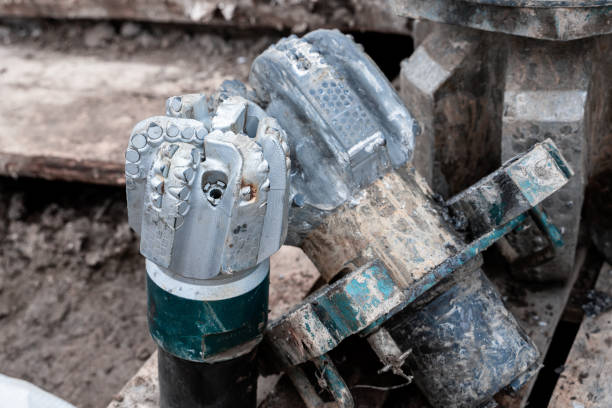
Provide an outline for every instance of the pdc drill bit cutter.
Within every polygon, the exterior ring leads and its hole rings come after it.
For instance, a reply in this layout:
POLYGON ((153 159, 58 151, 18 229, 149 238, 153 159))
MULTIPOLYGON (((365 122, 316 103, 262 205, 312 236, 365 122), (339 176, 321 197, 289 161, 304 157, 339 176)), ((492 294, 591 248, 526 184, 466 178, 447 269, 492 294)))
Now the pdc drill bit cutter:
POLYGON ((267 322, 269 276, 269 257, 284 243, 287 227, 289 154, 285 133, 277 122, 253 103, 239 97, 216 99, 197 94, 168 99, 166 116, 152 117, 137 124, 132 133, 126 155, 126 178, 129 224, 140 236, 140 251, 146 259, 149 330, 159 349, 160 407, 254 406, 257 374, 254 354, 267 322))

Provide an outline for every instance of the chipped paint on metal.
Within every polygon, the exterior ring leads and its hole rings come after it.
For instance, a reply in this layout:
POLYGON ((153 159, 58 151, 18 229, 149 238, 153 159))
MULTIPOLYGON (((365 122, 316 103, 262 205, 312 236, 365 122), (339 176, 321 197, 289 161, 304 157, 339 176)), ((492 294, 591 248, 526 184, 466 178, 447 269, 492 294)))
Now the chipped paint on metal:
POLYGON ((307 298, 295 309, 271 324, 266 332, 266 339, 282 358, 285 365, 296 365, 328 352, 350 335, 365 331, 370 332, 392 316, 403 309, 446 277, 467 264, 504 235, 519 225, 527 218, 524 214, 504 225, 486 234, 465 247, 455 255, 448 258, 417 279, 413 280, 405 290, 390 277, 388 270, 379 263, 363 267, 351 273, 333 284, 323 288, 307 298))
POLYGON ((298 364, 325 353, 332 349, 343 339, 364 329, 381 316, 389 312, 402 301, 402 292, 381 265, 376 264, 359 269, 348 276, 308 297, 302 304, 279 320, 271 324, 266 333, 267 338, 287 364, 292 365, 298 364))
POLYGON ((553 245, 557 248, 560 248, 564 246, 564 241, 562 235, 558 229, 549 219, 545 212, 538 208, 539 207, 534 207, 530 212, 532 216, 538 224, 541 229, 543 229, 553 245))
POLYGON ((322 355, 313 361, 315 365, 320 372, 325 382, 326 387, 332 395, 337 403, 337 408, 350 408, 354 407, 354 403, 352 395, 348 387, 338 372, 331 359, 326 355, 322 355))
POLYGON ((522 156, 514 161, 506 170, 509 177, 516 183, 524 197, 528 200, 531 206, 535 206, 556 191, 565 185, 568 181, 567 173, 568 165, 560 167, 556 157, 560 157, 552 140, 548 139, 543 143, 546 143, 546 148, 542 143, 535 145, 528 154, 522 156), (551 150, 557 152, 555 157, 550 154, 551 150))
POLYGON ((180 293, 174 294, 166 291, 155 284, 151 279, 147 276, 148 313, 149 329, 155 342, 166 351, 182 359, 193 361, 206 361, 210 358, 249 342, 261 336, 266 325, 267 321, 269 277, 267 277, 251 291, 236 297, 214 301, 201 301, 181 297, 180 293))
POLYGON ((503 224, 523 213, 541 202, 566 184, 573 173, 555 145, 550 139, 546 140, 533 146, 529 151, 508 161, 499 169, 472 186, 448 200, 446 205, 454 212, 468 217, 472 234, 477 235, 503 224))

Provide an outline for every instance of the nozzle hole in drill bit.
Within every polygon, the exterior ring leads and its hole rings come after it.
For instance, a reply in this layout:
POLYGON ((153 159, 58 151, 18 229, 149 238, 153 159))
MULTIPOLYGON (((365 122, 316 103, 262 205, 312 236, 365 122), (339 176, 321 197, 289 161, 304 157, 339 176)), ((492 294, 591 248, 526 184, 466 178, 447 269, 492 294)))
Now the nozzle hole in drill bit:
POLYGON ((210 189, 209 195, 214 199, 218 199, 222 197, 222 191, 219 189, 215 188, 211 190, 210 189))
POLYGON ((202 179, 201 183, 202 189, 208 201, 215 207, 220 201, 227 186, 228 178, 224 172, 216 170, 211 170, 206 172, 202 175, 202 179))

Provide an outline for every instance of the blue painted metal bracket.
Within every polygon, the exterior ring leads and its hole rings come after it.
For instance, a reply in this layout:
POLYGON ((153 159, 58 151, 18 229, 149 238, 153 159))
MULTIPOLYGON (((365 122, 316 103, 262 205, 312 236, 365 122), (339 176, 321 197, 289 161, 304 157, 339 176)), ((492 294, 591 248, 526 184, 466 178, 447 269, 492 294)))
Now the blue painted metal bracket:
POLYGON ((544 231, 547 237, 550 241, 554 248, 560 248, 564 246, 564 241, 562 235, 559 230, 551 221, 544 211, 535 206, 530 212, 531 217, 533 218, 538 225, 542 231, 544 231))
POLYGON ((522 214, 513 220, 476 240, 426 274, 405 291, 392 278, 388 270, 378 261, 358 269, 338 281, 315 292, 282 318, 270 324, 266 332, 266 344, 273 349, 282 367, 293 366, 321 356, 334 348, 343 340, 352 335, 366 330, 370 331, 404 308, 443 279, 466 264, 526 219, 526 215, 522 214))
MULTIPOLYGON (((398 262, 385 263, 385 254, 376 254, 380 257, 311 295, 287 314, 271 324, 266 332, 266 341, 276 355, 281 367, 293 366, 323 355, 335 347, 344 339, 351 335, 372 329, 403 309, 442 280, 464 266, 502 237, 527 219, 526 212, 564 185, 572 173, 554 144, 548 140, 533 146, 531 150, 505 163, 502 167, 473 186, 449 200, 448 205, 451 211, 466 214, 472 227, 474 238, 471 242, 452 249, 451 254, 418 274, 397 269, 398 262)), ((430 216, 438 211, 418 213, 414 207, 405 217, 430 216)), ((438 234, 437 231, 426 231, 421 229, 422 234, 438 234)), ((432 219, 429 225, 445 225, 432 219)), ((406 189, 416 189, 417 185, 406 184, 406 189)), ((409 267, 410 261, 399 264, 409 267)), ((423 265, 422 260, 417 263, 423 265)))

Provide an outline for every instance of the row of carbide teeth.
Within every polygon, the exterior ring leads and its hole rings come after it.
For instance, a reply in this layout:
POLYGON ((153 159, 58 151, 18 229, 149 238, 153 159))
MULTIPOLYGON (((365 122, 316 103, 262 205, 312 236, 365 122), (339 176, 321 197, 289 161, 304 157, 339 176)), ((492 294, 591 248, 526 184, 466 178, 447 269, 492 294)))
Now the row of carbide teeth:
POLYGON ((274 124, 268 128, 268 132, 272 132, 275 136, 280 142, 281 148, 283 150, 285 157, 285 161, 286 169, 291 169, 290 150, 287 142, 288 142, 287 138, 286 133, 282 131, 277 127, 278 125, 276 121, 273 121, 274 124))
MULTIPOLYGON (((264 157, 263 151, 260 145, 257 145, 258 151, 259 149, 257 159, 260 163, 257 169, 257 173, 265 173, 266 177, 265 181, 259 186, 260 191, 268 192, 270 189, 270 182, 268 177, 270 169, 269 164, 264 157)), ((267 200, 262 205, 262 206, 266 204, 267 200)), ((250 200, 244 200, 249 201, 250 200)))
POLYGON ((164 141, 171 142, 181 141, 198 145, 202 145, 204 139, 209 131, 203 126, 199 128, 187 127, 182 130, 171 121, 168 121, 165 131, 159 124, 152 122, 148 125, 147 132, 137 133, 132 136, 126 153, 126 182, 129 188, 134 186, 134 179, 144 178, 145 174, 141 172, 140 161, 143 153, 150 146, 159 144, 164 141))
POLYGON ((163 140, 173 142, 178 141, 202 143, 205 137, 209 133, 205 127, 201 127, 197 129, 193 127, 187 127, 182 130, 170 120, 168 122, 165 130, 158 124, 154 122, 150 123, 146 133, 150 143, 156 144, 163 140))
POLYGON ((197 167, 201 160, 201 153, 198 148, 193 148, 190 155, 191 159, 188 165, 179 166, 174 168, 171 175, 169 173, 170 163, 173 156, 180 147, 176 144, 165 145, 162 153, 163 161, 154 167, 154 175, 150 183, 153 190, 150 197, 153 207, 159 211, 161 210, 163 194, 168 194, 175 198, 177 201, 173 228, 178 229, 183 224, 184 218, 190 210, 189 199, 191 195, 191 187, 195 178, 197 167), (165 181, 171 176, 175 177, 179 182, 179 186, 165 188, 165 181))
POLYGON ((179 147, 175 145, 171 145, 166 147, 165 151, 162 154, 162 162, 156 162, 153 169, 153 176, 150 183, 152 189, 150 197, 152 206, 159 211, 162 206, 162 199, 164 192, 166 178, 168 177, 170 165, 170 159, 179 147))

